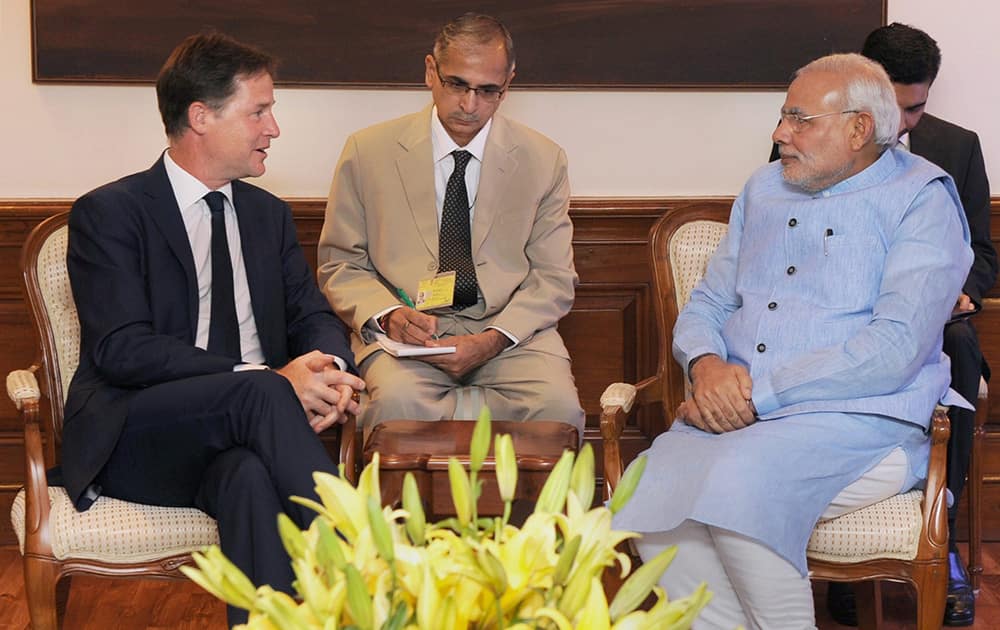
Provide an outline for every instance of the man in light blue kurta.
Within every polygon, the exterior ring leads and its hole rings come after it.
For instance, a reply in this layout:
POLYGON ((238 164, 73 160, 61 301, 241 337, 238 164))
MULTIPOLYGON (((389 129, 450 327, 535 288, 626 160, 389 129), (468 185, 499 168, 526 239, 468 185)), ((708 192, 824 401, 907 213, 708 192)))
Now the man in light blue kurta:
POLYGON ((703 579, 717 595, 702 617, 705 626, 799 628, 815 625, 804 550, 813 526, 833 502, 842 514, 915 486, 925 476, 929 445, 926 431, 935 403, 963 402, 949 393, 950 367, 941 350, 942 332, 972 262, 968 230, 954 184, 943 171, 918 156, 893 150, 899 115, 892 86, 880 67, 854 54, 822 58, 800 70, 790 88, 775 137, 784 158, 755 172, 734 204, 727 233, 675 325, 673 351, 692 379, 693 397, 681 405, 671 429, 653 443, 638 495, 616 518, 615 526, 648 533, 639 548, 644 557, 665 544, 680 544, 678 558, 663 578, 669 592, 688 592, 703 579))

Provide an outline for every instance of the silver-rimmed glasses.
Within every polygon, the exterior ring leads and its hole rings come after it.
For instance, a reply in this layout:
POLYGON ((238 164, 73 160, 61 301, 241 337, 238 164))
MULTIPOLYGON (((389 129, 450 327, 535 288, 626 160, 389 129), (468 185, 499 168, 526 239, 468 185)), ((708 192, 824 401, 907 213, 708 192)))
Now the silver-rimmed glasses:
POLYGON ((808 115, 803 115, 798 112, 783 111, 780 112, 781 119, 788 124, 793 133, 798 133, 807 127, 810 121, 820 118, 836 115, 860 113, 860 110, 849 110, 837 111, 808 115))
POLYGON ((494 85, 490 85, 475 87, 471 86, 464 82, 444 78, 439 66, 438 60, 435 58, 435 67, 436 73, 440 82, 446 91, 450 94, 457 97, 463 97, 467 93, 471 91, 479 98, 491 103, 499 101, 507 89, 507 84, 498 86, 494 85))

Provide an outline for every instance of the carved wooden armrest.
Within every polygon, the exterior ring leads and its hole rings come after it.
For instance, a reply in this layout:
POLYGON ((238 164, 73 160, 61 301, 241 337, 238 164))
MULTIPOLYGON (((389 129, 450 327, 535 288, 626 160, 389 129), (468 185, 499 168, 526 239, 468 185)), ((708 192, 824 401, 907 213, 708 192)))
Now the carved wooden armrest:
POLYGON ((26 404, 32 403, 37 404, 40 400, 41 394, 39 385, 34 373, 38 366, 33 366, 29 369, 15 370, 9 373, 7 377, 7 389, 8 395, 18 410, 22 410, 26 404))
POLYGON ((26 507, 25 516, 25 553, 51 555, 51 548, 48 526, 49 505, 48 487, 41 431, 39 424, 39 411, 41 392, 35 373, 40 368, 37 364, 26 370, 16 370, 9 373, 7 379, 8 394, 21 414, 24 424, 25 474, 26 507))
POLYGON ((946 518, 939 518, 942 512, 947 513, 946 474, 947 444, 950 436, 950 424, 946 407, 939 405, 933 410, 931 432, 931 446, 923 506, 924 527, 928 534, 927 539, 936 547, 943 547, 947 545, 948 537, 947 526, 939 527, 939 523, 946 522, 946 518))
POLYGON ((624 383, 614 383, 608 386, 602 395, 600 401, 602 409, 600 421, 604 465, 605 499, 609 498, 617 485, 623 471, 620 447, 620 440, 624 430, 626 417, 637 401, 645 403, 658 398, 660 379, 658 375, 646 379, 635 385, 624 383))

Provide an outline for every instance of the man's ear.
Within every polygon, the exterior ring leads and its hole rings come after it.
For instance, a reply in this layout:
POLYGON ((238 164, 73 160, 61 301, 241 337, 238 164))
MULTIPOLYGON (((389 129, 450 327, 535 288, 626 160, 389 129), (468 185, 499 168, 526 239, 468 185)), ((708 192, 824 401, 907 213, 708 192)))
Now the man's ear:
POLYGON ((204 102, 196 101, 190 104, 187 111, 188 123, 189 128, 197 134, 203 134, 206 130, 211 117, 212 111, 204 102))
POLYGON ((429 88, 433 88, 436 77, 436 67, 434 57, 429 53, 425 58, 425 85, 429 88))
POLYGON ((868 112, 859 112, 856 116, 851 126, 851 133, 850 140, 851 148, 855 151, 859 151, 873 140, 875 133, 875 122, 873 116, 868 112))

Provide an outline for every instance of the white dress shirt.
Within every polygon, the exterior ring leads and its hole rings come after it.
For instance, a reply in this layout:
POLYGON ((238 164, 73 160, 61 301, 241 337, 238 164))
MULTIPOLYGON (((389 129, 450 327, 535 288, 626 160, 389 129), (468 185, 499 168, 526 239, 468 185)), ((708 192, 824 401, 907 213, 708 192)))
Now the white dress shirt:
MULTIPOLYGON (((197 281, 199 303, 195 346, 207 350, 210 323, 212 274, 211 255, 211 212, 203 196, 212 191, 195 177, 174 162, 168 150, 164 155, 164 166, 178 205, 191 247, 197 281)), ((232 185, 228 183, 217 190, 225 196, 224 218, 233 274, 233 285, 237 317, 239 325, 242 361, 252 364, 264 364, 265 360, 260 344, 256 323, 253 313, 237 218, 232 199, 232 185)))

